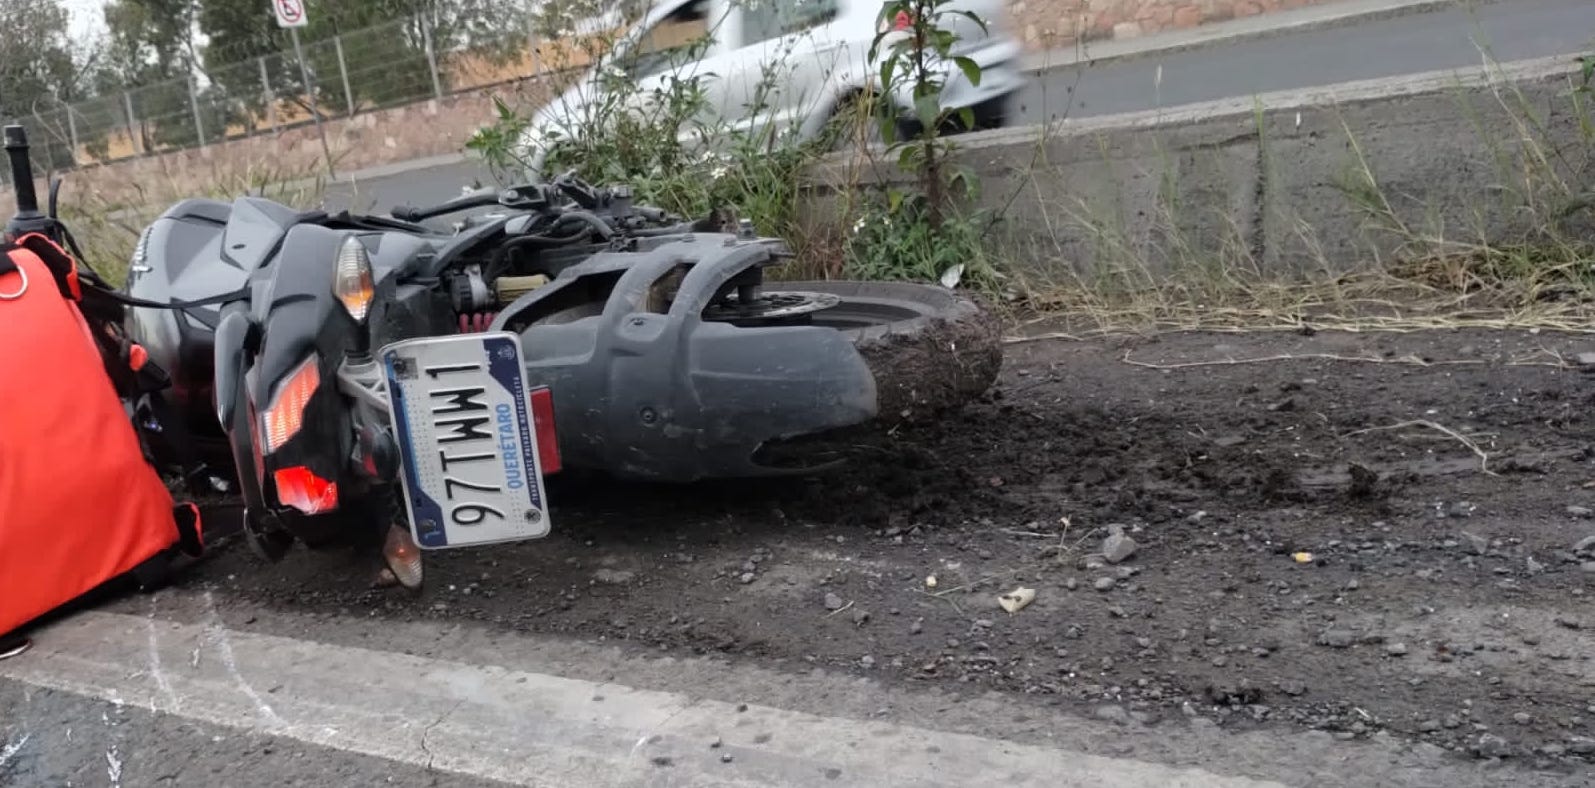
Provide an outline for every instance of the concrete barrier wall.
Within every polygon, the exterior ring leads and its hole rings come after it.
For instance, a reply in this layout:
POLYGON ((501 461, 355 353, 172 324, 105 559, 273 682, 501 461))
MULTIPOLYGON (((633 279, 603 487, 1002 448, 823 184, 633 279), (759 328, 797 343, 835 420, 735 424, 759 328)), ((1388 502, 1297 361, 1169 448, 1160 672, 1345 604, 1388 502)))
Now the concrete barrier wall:
MULTIPOLYGON (((1588 96, 1576 102, 1577 65, 1571 57, 1518 63, 1465 74, 1432 74, 1371 81, 1144 113, 971 135, 962 140, 955 159, 978 175, 982 193, 977 207, 1005 213, 991 237, 998 257, 1038 274, 1118 274, 1130 269, 1155 275, 1181 265, 1245 265, 1269 272, 1311 269, 1346 271, 1434 247, 1427 240, 1504 242, 1526 237, 1563 203, 1571 187, 1595 188, 1595 119, 1588 96)), ((817 169, 814 216, 824 217, 838 186, 856 180, 857 163, 831 159, 817 169)), ((903 185, 906 179, 891 166, 879 166, 866 181, 874 185, 903 185)))

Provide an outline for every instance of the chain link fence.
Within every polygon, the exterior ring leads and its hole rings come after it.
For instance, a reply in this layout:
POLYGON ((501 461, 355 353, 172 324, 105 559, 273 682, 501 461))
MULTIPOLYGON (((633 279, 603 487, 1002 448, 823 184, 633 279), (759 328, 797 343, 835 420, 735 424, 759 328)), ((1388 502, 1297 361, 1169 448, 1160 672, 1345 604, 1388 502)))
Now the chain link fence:
MULTIPOLYGON (((4 119, 28 126, 36 169, 42 174, 211 144, 354 115, 584 67, 587 57, 565 37, 543 40, 534 20, 509 18, 495 33, 473 33, 466 44, 441 51, 434 44, 434 29, 425 16, 415 16, 301 45, 299 54, 289 50, 203 70, 185 79, 129 88, 70 104, 38 107, 27 117, 4 119)), ((604 37, 620 31, 621 13, 613 11, 580 20, 576 25, 581 35, 604 37)), ((0 184, 8 185, 8 174, 0 166, 0 184)))

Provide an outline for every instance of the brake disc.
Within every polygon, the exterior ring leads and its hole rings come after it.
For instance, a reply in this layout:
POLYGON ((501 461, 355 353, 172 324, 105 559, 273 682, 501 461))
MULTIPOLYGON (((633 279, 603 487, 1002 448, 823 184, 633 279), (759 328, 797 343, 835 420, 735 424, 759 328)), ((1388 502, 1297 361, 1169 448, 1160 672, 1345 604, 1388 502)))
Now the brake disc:
POLYGON ((804 291, 763 291, 754 299, 746 301, 736 298, 729 298, 709 306, 703 311, 703 318, 709 321, 739 323, 757 322, 762 323, 787 321, 837 306, 842 300, 837 295, 804 291))

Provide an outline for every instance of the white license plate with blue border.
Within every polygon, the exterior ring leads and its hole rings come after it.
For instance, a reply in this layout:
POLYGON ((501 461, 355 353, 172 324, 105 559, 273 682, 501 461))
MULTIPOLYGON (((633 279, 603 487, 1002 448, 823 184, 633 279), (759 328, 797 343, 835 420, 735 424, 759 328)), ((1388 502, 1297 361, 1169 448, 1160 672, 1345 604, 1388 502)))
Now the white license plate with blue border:
POLYGON ((422 549, 439 549, 541 538, 550 531, 550 521, 518 336, 508 332, 487 332, 405 340, 383 347, 380 353, 386 379, 392 425, 400 452, 402 482, 412 536, 422 549))

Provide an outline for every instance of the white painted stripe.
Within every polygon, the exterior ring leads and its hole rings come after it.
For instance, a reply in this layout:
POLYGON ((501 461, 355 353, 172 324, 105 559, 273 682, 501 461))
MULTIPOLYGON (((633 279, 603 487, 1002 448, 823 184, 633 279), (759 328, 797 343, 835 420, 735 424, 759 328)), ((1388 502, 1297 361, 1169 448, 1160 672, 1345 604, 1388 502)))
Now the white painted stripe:
POLYGON ((26 683, 440 770, 537 786, 975 786, 1233 788, 1279 784, 874 721, 827 717, 758 706, 746 707, 678 694, 224 629, 214 617, 199 625, 90 611, 39 633, 32 652, 0 663, 0 676, 26 683), (216 659, 192 659, 202 649, 216 659))

